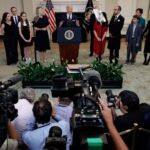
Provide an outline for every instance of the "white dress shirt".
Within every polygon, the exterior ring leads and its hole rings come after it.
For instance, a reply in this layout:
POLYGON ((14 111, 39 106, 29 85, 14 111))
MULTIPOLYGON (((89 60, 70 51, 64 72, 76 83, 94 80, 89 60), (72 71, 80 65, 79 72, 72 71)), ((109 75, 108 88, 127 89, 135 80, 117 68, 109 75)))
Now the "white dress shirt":
POLYGON ((63 118, 63 119, 69 123, 70 121, 71 115, 72 117, 73 107, 69 105, 69 106, 64 105, 60 104, 59 104, 55 106, 54 109, 55 113, 59 116, 63 118))
POLYGON ((132 38, 134 38, 134 35, 137 24, 133 24, 133 27, 132 38))
POLYGON ((67 13, 67 19, 71 19, 70 20, 72 19, 72 14, 67 13))
POLYGON ((32 109, 33 109, 33 104, 31 104, 28 100, 24 99, 19 99, 18 103, 14 105, 16 106, 14 107, 18 110, 18 114, 17 118, 14 119, 13 124, 15 128, 21 137, 22 133, 26 130, 30 130, 33 129, 33 128, 35 124, 35 117, 34 117, 32 109))
POLYGON ((69 146, 71 143, 71 136, 70 132, 69 123, 65 122, 67 121, 62 120, 57 123, 50 123, 50 122, 46 124, 41 124, 43 125, 38 124, 38 128, 32 131, 27 131, 23 133, 22 137, 23 141, 27 146, 30 150, 43 150, 43 148, 45 145, 46 138, 48 137, 50 128, 54 126, 57 126, 61 128, 62 130, 62 136, 67 136, 67 143, 66 148, 67 146, 66 150, 69 150, 69 146))

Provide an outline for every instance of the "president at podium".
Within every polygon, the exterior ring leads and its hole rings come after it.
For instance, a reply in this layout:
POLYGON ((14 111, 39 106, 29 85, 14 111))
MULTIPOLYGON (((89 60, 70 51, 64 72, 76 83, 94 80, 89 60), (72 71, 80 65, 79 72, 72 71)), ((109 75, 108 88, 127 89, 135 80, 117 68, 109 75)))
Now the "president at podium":
POLYGON ((57 41, 59 44, 60 58, 61 64, 74 64, 78 62, 79 44, 80 46, 81 40, 81 29, 79 23, 79 19, 78 21, 77 16, 72 13, 73 9, 72 5, 67 5, 66 9, 67 11, 67 13, 63 15, 62 14, 61 20, 59 24, 59 28, 57 30, 57 41))
POLYGON ((59 27, 74 27, 79 26, 79 20, 78 20, 76 15, 73 14, 73 6, 71 5, 67 5, 66 8, 66 12, 67 10, 66 14, 65 14, 61 16, 61 20, 59 24, 59 27))

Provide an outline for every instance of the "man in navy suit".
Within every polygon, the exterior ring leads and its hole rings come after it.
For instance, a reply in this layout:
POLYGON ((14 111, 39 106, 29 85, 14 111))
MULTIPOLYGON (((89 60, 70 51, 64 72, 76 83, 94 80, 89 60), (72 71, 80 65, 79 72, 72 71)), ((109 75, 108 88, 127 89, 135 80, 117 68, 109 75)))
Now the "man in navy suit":
POLYGON ((110 49, 110 58, 109 56, 110 63, 112 63, 114 58, 115 58, 115 62, 117 65, 119 57, 119 52, 121 41, 121 31, 123 27, 124 23, 124 17, 120 14, 121 10, 121 6, 116 6, 114 9, 114 13, 109 24, 109 36, 108 45, 108 49, 110 49))
POLYGON ((24 58, 24 51, 19 38, 19 31, 18 24, 21 20, 21 17, 17 15, 17 8, 13 6, 13 7, 10 8, 12 15, 11 19, 13 26, 13 35, 15 39, 14 38, 14 43, 15 55, 13 59, 14 59, 14 63, 17 63, 18 61, 18 42, 19 40, 20 50, 20 51, 22 59, 24 58))
POLYGON ((71 5, 67 5, 66 7, 67 13, 63 15, 62 14, 61 20, 59 24, 59 27, 74 27, 79 26, 79 19, 78 21, 77 16, 72 13, 73 11, 73 6, 71 5))

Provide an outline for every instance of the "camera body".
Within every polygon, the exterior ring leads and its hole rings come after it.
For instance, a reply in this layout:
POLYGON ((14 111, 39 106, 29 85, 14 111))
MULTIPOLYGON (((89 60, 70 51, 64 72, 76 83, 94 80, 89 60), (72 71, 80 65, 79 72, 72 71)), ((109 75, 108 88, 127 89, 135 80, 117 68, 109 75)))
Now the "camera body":
POLYGON ((116 99, 117 95, 114 95, 112 92, 112 90, 106 90, 107 99, 108 107, 112 107, 116 108, 116 99))
POLYGON ((62 132, 61 128, 57 126, 52 126, 54 127, 51 127, 49 131, 49 135, 46 139, 46 143, 45 144, 44 150, 66 150, 66 148, 67 138, 64 136, 62 136, 62 132))
POLYGON ((22 79, 22 77, 18 75, 15 76, 6 81, 2 83, 1 81, 0 84, 0 148, 1 146, 7 137, 7 128, 8 118, 11 122, 14 118, 16 118, 18 114, 17 108, 16 110, 14 104, 16 104, 18 101, 18 94, 17 90, 9 88, 8 87, 13 85, 15 84, 22 79))
POLYGON ((73 102, 73 112, 72 117, 70 122, 71 126, 71 130, 73 131, 73 145, 75 145, 79 147, 77 148, 81 148, 80 146, 85 144, 84 142, 86 138, 91 137, 97 137, 104 133, 105 128, 105 124, 99 106, 99 102, 98 97, 100 97, 100 94, 98 93, 98 89, 102 86, 100 75, 98 72, 89 70, 91 71, 85 71, 87 72, 82 74, 81 72, 82 80, 78 81, 67 80, 67 79, 60 75, 53 78, 53 85, 51 91, 53 97, 69 97, 73 102))

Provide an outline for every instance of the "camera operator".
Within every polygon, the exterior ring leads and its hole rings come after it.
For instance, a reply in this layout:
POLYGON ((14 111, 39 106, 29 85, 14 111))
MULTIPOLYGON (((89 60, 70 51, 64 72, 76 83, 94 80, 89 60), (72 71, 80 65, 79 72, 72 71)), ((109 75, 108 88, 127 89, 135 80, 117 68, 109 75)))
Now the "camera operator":
POLYGON ((29 131, 25 131, 22 136, 23 141, 27 146, 30 150, 41 150, 43 149, 45 145, 45 141, 48 136, 49 132, 49 129, 50 131, 51 127, 56 126, 60 127, 62 130, 62 136, 67 136, 67 145, 66 143, 67 150, 69 149, 69 146, 71 141, 70 137, 70 133, 69 124, 63 120, 58 121, 60 122, 55 123, 51 123, 50 120, 52 116, 52 107, 49 101, 39 100, 41 101, 36 101, 33 108, 33 113, 35 117, 37 124, 37 129, 29 131))
POLYGON ((19 136, 16 130, 11 123, 9 119, 8 122, 7 128, 8 134, 8 139, 6 139, 2 146, 1 145, 0 150, 17 150, 18 146, 19 138, 19 136))
POLYGON ((122 139, 117 130, 115 126, 114 126, 112 114, 111 109, 109 109, 100 99, 100 108, 102 108, 102 114, 107 126, 112 139, 116 148, 116 150, 128 150, 128 148, 122 139))
POLYGON ((35 120, 32 109, 33 109, 33 103, 35 99, 35 93, 34 89, 28 88, 26 88, 21 91, 19 100, 17 104, 15 104, 15 107, 18 111, 18 116, 14 119, 13 124, 17 131, 20 137, 20 143, 22 143, 22 139, 21 138, 23 131, 33 129, 33 128, 35 124, 35 120))
POLYGON ((140 102, 139 98, 136 93, 135 93, 131 91, 125 90, 121 92, 120 92, 118 100, 118 105, 123 114, 124 115, 116 117, 114 121, 115 125, 119 132, 122 131, 132 128, 134 123, 138 123, 138 124, 140 127, 144 127, 145 126, 143 122, 144 116, 150 109, 150 107, 149 105, 144 103, 140 104, 140 102))

